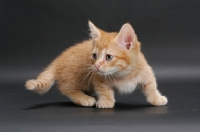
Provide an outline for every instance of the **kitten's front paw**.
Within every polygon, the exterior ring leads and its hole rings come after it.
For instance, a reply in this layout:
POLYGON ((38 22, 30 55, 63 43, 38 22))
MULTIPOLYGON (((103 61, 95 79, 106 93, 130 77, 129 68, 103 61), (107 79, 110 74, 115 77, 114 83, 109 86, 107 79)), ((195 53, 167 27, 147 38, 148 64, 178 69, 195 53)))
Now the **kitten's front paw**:
POLYGON ((158 96, 156 97, 151 97, 147 98, 147 101, 153 105, 157 106, 161 106, 166 105, 168 101, 166 97, 164 96, 158 96))
POLYGON ((89 97, 85 99, 80 99, 78 103, 77 104, 82 106, 86 106, 91 107, 89 106, 94 106, 95 102, 96 102, 95 98, 91 97, 89 97))
POLYGON ((113 108, 115 104, 115 101, 111 100, 103 99, 96 102, 96 107, 99 108, 113 108))

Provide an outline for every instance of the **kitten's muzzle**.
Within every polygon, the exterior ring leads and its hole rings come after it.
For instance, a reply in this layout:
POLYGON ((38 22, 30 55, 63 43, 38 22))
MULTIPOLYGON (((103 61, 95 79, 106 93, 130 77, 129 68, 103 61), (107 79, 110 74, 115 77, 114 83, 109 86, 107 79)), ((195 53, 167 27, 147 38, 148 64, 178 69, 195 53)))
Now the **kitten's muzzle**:
POLYGON ((95 65, 95 69, 98 73, 100 70, 100 65, 96 64, 95 65))
POLYGON ((101 66, 97 64, 96 63, 93 67, 93 70, 100 75, 104 75, 105 73, 101 68, 101 66))

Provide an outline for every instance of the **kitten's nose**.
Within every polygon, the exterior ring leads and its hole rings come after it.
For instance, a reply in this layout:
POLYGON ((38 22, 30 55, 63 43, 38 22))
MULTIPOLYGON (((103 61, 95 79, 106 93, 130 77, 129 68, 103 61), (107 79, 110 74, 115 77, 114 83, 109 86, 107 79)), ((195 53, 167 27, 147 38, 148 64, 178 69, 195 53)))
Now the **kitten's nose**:
POLYGON ((100 65, 99 64, 95 64, 95 67, 97 71, 99 71, 100 65))

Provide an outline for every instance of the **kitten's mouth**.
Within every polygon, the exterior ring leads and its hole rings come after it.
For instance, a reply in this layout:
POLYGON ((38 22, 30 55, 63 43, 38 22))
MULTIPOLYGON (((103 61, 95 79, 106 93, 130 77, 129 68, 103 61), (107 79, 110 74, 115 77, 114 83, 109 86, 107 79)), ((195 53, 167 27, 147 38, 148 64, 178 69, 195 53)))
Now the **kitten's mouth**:
POLYGON ((94 72, 100 75, 106 75, 107 72, 106 72, 99 70, 95 70, 94 72))
POLYGON ((98 74, 104 76, 109 75, 114 73, 114 71, 109 71, 96 68, 93 68, 93 71, 98 74))
POLYGON ((105 76, 113 74, 113 72, 103 71, 95 71, 96 73, 102 76, 105 76))
POLYGON ((94 68, 93 66, 93 71, 96 72, 96 73, 101 75, 105 73, 106 72, 104 72, 101 70, 97 68, 94 68))
POLYGON ((95 72, 100 75, 105 75, 105 72, 98 70, 95 71, 95 72))

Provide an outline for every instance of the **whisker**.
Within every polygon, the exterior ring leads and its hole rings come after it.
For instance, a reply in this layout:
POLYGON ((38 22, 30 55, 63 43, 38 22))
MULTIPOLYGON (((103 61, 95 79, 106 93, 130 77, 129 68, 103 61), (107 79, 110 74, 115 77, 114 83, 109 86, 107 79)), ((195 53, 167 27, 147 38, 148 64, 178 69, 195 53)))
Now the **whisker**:
POLYGON ((74 72, 76 73, 81 73, 86 72, 92 70, 92 67, 86 67, 88 68, 84 68, 77 71, 74 72))
POLYGON ((70 79, 72 80, 67 83, 69 84, 77 80, 76 84, 77 82, 81 87, 84 80, 86 80, 86 79, 92 71, 92 67, 89 67, 81 69, 78 71, 74 71, 73 75, 74 74, 84 74, 84 72, 88 74, 85 76, 83 77, 85 78, 80 78, 80 75, 78 75, 74 78, 72 78, 70 79))
POLYGON ((89 77, 88 88, 89 88, 90 83, 91 79, 94 74, 93 70, 90 78, 89 77))
POLYGON ((108 75, 106 75, 105 78, 105 82, 108 83, 108 75))
POLYGON ((115 83, 115 78, 113 74, 112 73, 110 74, 112 81, 112 83, 115 83))
POLYGON ((82 29, 80 30, 82 31, 88 35, 89 35, 91 34, 86 31, 82 29))
POLYGON ((79 82, 81 83, 78 84, 82 85, 82 82, 86 80, 88 76, 89 76, 91 72, 94 72, 91 70, 86 74, 87 75, 83 77, 85 78, 82 78, 79 82), (81 82, 80 82, 80 81, 81 81, 81 82))

